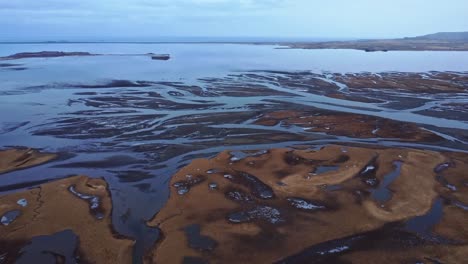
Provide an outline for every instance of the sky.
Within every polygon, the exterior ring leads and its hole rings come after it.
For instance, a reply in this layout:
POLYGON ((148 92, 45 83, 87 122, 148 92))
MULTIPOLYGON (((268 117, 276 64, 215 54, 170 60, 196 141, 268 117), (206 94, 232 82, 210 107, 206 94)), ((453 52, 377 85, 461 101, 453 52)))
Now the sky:
POLYGON ((468 0, 463 0, 0 0, 0 41, 31 40, 57 40, 156 39, 163 36, 198 37, 241 37, 322 38, 326 39, 343 38, 388 38, 413 36, 445 31, 468 31, 468 0))

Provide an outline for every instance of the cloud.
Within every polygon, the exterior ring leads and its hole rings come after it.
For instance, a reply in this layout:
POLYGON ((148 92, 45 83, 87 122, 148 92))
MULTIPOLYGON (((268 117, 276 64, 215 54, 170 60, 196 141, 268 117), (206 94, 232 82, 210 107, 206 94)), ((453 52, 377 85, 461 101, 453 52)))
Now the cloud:
POLYGON ((98 0, 43 0, 39 1, 23 0, 18 0, 14 1, 0 1, 0 12, 6 15, 10 12, 32 11, 38 14, 46 12, 55 11, 59 12, 73 10, 77 12, 93 10, 97 13, 107 13, 115 11, 144 11, 148 12, 155 11, 166 11, 164 10, 180 11, 192 9, 203 10, 207 13, 224 9, 230 9, 234 11, 243 11, 256 10, 266 8, 274 8, 284 4, 287 0, 156 0, 98 0))
POLYGON ((111 21, 118 20, 138 21, 153 24, 159 21, 171 21, 175 22, 187 20, 214 18, 241 17, 258 16, 271 14, 285 3, 285 0, 162 0, 155 1, 149 0, 79 0, 43 0, 39 1, 21 0, 14 1, 0 1, 0 25, 30 25, 67 24, 82 23, 86 24, 99 23, 107 24, 111 21))
POLYGON ((425 0, 384 0, 380 1, 370 0, 241 0, 0 0, 0 22, 3 38, 32 36, 115 35, 141 35, 156 36, 160 35, 243 36, 311 36, 334 37, 355 37, 404 36, 441 31, 468 30, 468 21, 464 14, 468 7, 467 0, 433 0, 430 5, 425 0))
MULTIPOLYGON (((216 27, 221 23, 228 24, 240 19, 253 21, 257 18, 263 16, 271 16, 276 10, 280 10, 286 0, 156 0, 79 0, 43 0, 39 1, 21 0, 14 1, 0 1, 0 26, 8 27, 3 33, 13 35, 15 31, 19 34, 37 29, 45 35, 64 33, 74 31, 81 31, 83 35, 91 31, 95 31, 100 28, 104 31, 126 30, 133 34, 137 31, 144 33, 153 34, 149 30, 141 27, 159 27, 158 33, 170 35, 191 34, 195 23, 204 28, 216 27)), ((208 31, 199 33, 210 35, 208 31)))

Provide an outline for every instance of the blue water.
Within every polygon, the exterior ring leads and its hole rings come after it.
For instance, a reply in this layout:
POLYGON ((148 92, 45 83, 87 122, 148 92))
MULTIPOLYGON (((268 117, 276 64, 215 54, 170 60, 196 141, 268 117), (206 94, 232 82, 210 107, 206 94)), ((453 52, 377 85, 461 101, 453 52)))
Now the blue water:
MULTIPOLYGON (((5 62, 21 64, 26 70, 16 71, 0 68, 0 148, 17 145, 40 148, 48 151, 72 154, 67 160, 61 160, 32 168, 0 175, 2 191, 12 192, 33 185, 39 180, 51 180, 74 174, 81 174, 104 178, 108 181, 113 197, 113 221, 118 232, 138 239, 138 245, 153 240, 156 232, 141 224, 145 220, 150 219, 164 204, 168 196, 167 182, 177 169, 186 164, 195 156, 208 157, 227 148, 231 150, 253 150, 307 144, 318 146, 330 143, 355 143, 451 150, 467 150, 467 145, 442 131, 436 132, 447 138, 433 144, 400 142, 399 139, 359 139, 309 132, 296 126, 285 127, 281 126, 265 127, 253 124, 253 120, 238 121, 227 118, 220 123, 192 123, 191 116, 239 112, 280 110, 272 100, 286 104, 365 114, 451 129, 468 130, 468 125, 465 121, 421 115, 412 109, 399 111, 374 103, 367 103, 337 99, 277 85, 273 82, 262 84, 273 92, 287 92, 291 95, 272 95, 244 97, 226 96, 204 97, 173 87, 157 84, 147 87, 90 88, 70 87, 66 84, 93 84, 115 79, 138 81, 165 81, 199 85, 204 89, 212 84, 199 80, 199 78, 216 77, 223 78, 242 73, 253 70, 309 71, 320 73, 344 73, 399 71, 404 72, 453 71, 468 73, 468 52, 404 52, 370 53, 354 50, 313 50, 281 49, 272 45, 224 44, 191 44, 70 43, 66 44, 0 44, 0 57, 20 52, 57 51, 79 51, 105 55, 101 56, 23 59, 5 62), (51 135, 41 136, 33 134, 41 129, 52 130, 61 126, 67 126, 66 119, 80 118, 92 124, 94 128, 118 126, 134 126, 136 131, 127 132, 130 136, 123 138, 117 136, 86 139, 72 138, 68 135, 51 135), (199 103, 200 99, 217 105, 202 109, 175 109, 168 107, 125 109, 117 104, 108 106, 95 106, 85 104, 96 97, 131 98, 127 100, 144 100, 147 92, 157 93, 175 105, 179 103, 199 103), (169 133, 181 127, 194 125, 200 128, 221 133, 225 130, 233 130, 232 134, 212 139, 216 144, 207 144, 208 138, 192 133, 175 139, 158 137, 165 132, 169 133), (246 142, 225 146, 232 136, 249 137, 244 131, 235 133, 236 129, 244 129, 253 135, 267 137, 273 133, 295 135, 294 140, 270 143, 246 142), (92 163, 96 161, 111 160, 123 156, 136 160, 136 164, 106 167, 75 166, 69 167, 63 165, 92 163), (116 171, 137 170, 152 176, 134 183, 120 182, 116 171), (163 157, 166 145, 175 148, 194 146, 193 150, 185 150, 175 156, 163 157), (151 53, 170 53, 171 59, 167 61, 155 61, 142 54, 151 53), (131 115, 145 115, 162 115, 149 120, 125 121, 131 115), (161 146, 162 150, 135 151, 136 146, 161 146), (7 128, 23 122, 28 123, 12 131, 3 133, 7 128), (131 209, 127 222, 122 221, 121 216, 131 209), (108 113, 108 111, 133 110, 133 113, 108 113), (97 111, 96 116, 84 114, 80 111, 97 111), (137 184, 147 184, 148 190, 140 190, 137 184), (175 90, 184 96, 171 95, 175 90), (308 138, 307 143, 296 139, 308 138), (83 94, 95 91, 95 95, 83 94), (153 124, 148 127, 144 127, 148 122, 153 124)), ((468 103, 468 98, 462 94, 441 96, 436 98, 424 95, 440 104, 453 101, 468 103)), ((256 80, 240 84, 251 88, 260 83, 256 80)), ((425 104, 416 110, 432 107, 432 104, 425 104)), ((87 130, 83 128, 82 134, 93 133, 87 130)), ((69 126, 72 131, 77 127, 69 126)))
POLYGON ((148 80, 168 80, 173 81, 225 75, 233 71, 260 70, 305 70, 319 72, 360 72, 367 71, 371 72, 394 71, 414 72, 429 71, 468 71, 468 52, 435 52, 431 51, 411 52, 404 51, 367 53, 356 50, 319 50, 277 49, 278 46, 237 44, 72 44, 0 44, 0 56, 5 56, 20 52, 57 51, 78 51, 102 54, 126 54, 165 53, 171 54, 172 58, 168 61, 153 61, 144 56, 120 56, 32 59, 16 60, 15 63, 26 63, 28 68, 27 72, 0 71, 1 89, 23 86, 27 84, 38 85, 47 82, 81 82, 91 80, 111 79, 148 80))

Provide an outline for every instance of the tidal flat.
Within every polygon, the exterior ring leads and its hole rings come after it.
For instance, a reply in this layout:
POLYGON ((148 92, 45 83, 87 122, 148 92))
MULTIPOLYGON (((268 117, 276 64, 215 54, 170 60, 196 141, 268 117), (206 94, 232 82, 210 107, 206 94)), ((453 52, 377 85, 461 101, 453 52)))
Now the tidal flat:
POLYGON ((362 263, 463 263, 468 253, 468 175, 468 52, 409 52, 369 53, 351 50, 297 50, 265 45, 200 44, 0 44, 0 57, 18 54, 29 55, 0 63, 0 263, 29 263, 33 260, 48 263, 362 263), (153 60, 145 54, 169 54, 170 60, 153 60), (61 51, 63 56, 41 57, 42 51, 61 51))

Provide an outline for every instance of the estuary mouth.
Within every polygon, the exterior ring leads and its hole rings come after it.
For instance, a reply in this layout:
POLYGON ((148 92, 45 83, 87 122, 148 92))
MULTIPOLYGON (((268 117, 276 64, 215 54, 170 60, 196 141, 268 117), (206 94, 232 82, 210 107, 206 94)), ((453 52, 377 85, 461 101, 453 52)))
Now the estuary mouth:
MULTIPOLYGON (((465 222, 468 205, 466 172, 468 168, 467 93, 468 76, 465 71, 431 71, 419 66, 410 71, 403 67, 419 58, 421 65, 430 63, 413 54, 397 53, 407 64, 380 57, 385 67, 348 71, 340 67, 347 62, 327 51, 279 50, 272 46, 201 44, 196 45, 142 44, 107 44, 139 50, 134 54, 115 55, 97 51, 84 54, 64 53, 28 53, 0 63, 0 246, 0 263, 76 263, 357 263, 368 261, 376 263, 461 262, 466 251, 468 232, 465 222), (151 60, 145 48, 173 50, 169 60, 151 60), (318 69, 320 63, 333 64, 333 60, 341 63, 318 69)), ((357 68, 375 64, 375 54, 360 53, 355 59, 357 68)), ((348 56, 357 56, 352 52, 339 51, 348 56)), ((70 49, 82 44, 68 44, 70 49)))

